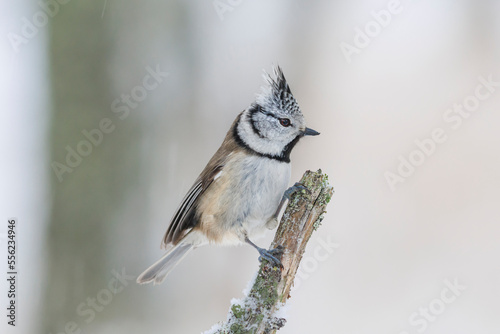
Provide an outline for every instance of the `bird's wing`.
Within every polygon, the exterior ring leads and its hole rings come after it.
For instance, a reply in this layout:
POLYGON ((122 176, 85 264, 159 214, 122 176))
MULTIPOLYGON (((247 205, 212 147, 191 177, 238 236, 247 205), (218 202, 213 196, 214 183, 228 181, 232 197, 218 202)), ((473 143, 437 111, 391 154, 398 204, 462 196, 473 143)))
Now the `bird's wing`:
POLYGON ((210 186, 222 170, 223 166, 222 164, 218 164, 213 167, 209 164, 207 167, 196 181, 182 201, 179 207, 174 215, 162 241, 162 247, 165 248, 170 243, 176 244, 194 227, 199 223, 199 216, 197 213, 196 206, 199 198, 210 186))
POLYGON ((234 139, 233 131, 241 115, 241 113, 233 123, 218 151, 216 152, 182 201, 173 218, 166 232, 162 242, 162 247, 164 248, 171 243, 175 245, 194 227, 199 223, 200 215, 197 209, 197 205, 200 198, 219 176, 231 155, 243 150, 240 146, 234 139))

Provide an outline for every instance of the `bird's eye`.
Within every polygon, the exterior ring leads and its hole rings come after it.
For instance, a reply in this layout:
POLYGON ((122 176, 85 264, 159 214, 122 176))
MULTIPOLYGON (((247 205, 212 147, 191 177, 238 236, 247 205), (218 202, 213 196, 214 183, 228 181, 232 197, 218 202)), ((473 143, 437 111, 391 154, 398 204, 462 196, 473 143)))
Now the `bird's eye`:
POLYGON ((280 118, 279 120, 280 124, 284 127, 289 127, 291 124, 290 120, 287 118, 280 118))

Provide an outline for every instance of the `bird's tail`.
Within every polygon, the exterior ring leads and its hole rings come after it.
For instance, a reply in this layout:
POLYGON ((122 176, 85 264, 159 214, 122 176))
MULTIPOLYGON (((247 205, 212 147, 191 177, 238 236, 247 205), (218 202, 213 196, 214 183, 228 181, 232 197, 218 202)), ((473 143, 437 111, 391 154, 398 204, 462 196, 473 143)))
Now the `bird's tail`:
POLYGON ((187 255, 190 250, 194 248, 194 244, 182 243, 182 242, 175 246, 160 259, 143 272, 137 279, 137 283, 144 284, 154 282, 154 284, 158 284, 162 283, 165 278, 180 261, 187 255))

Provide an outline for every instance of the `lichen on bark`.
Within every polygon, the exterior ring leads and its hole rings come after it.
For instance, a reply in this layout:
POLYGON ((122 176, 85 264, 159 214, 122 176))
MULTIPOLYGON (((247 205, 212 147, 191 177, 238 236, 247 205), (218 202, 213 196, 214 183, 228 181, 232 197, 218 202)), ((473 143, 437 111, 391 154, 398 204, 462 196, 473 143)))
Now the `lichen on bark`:
POLYGON ((301 190, 293 194, 283 215, 270 248, 283 247, 283 252, 280 259, 283 265, 282 269, 264 260, 261 264, 258 273, 248 294, 243 299, 235 301, 231 307, 226 321, 204 333, 207 334, 272 334, 285 325, 286 320, 276 315, 278 310, 285 305, 287 300, 290 296, 290 291, 293 281, 307 244, 313 231, 317 230, 326 213, 325 208, 330 201, 334 190, 329 184, 327 175, 318 170, 318 172, 306 171, 300 182, 310 191, 301 190))

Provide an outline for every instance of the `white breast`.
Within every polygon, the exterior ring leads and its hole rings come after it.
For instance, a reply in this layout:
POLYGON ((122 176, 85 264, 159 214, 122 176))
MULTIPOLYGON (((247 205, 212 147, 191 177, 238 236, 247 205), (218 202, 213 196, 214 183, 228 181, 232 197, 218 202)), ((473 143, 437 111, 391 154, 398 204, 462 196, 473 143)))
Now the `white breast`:
POLYGON ((225 175, 231 175, 231 186, 226 189, 223 200, 227 210, 222 218, 224 225, 229 229, 235 230, 236 233, 246 232, 249 238, 261 234, 266 230, 265 225, 275 212, 282 197, 284 192, 287 188, 289 182, 291 169, 290 164, 258 156, 250 155, 245 155, 240 159, 234 159, 224 172, 225 175))

